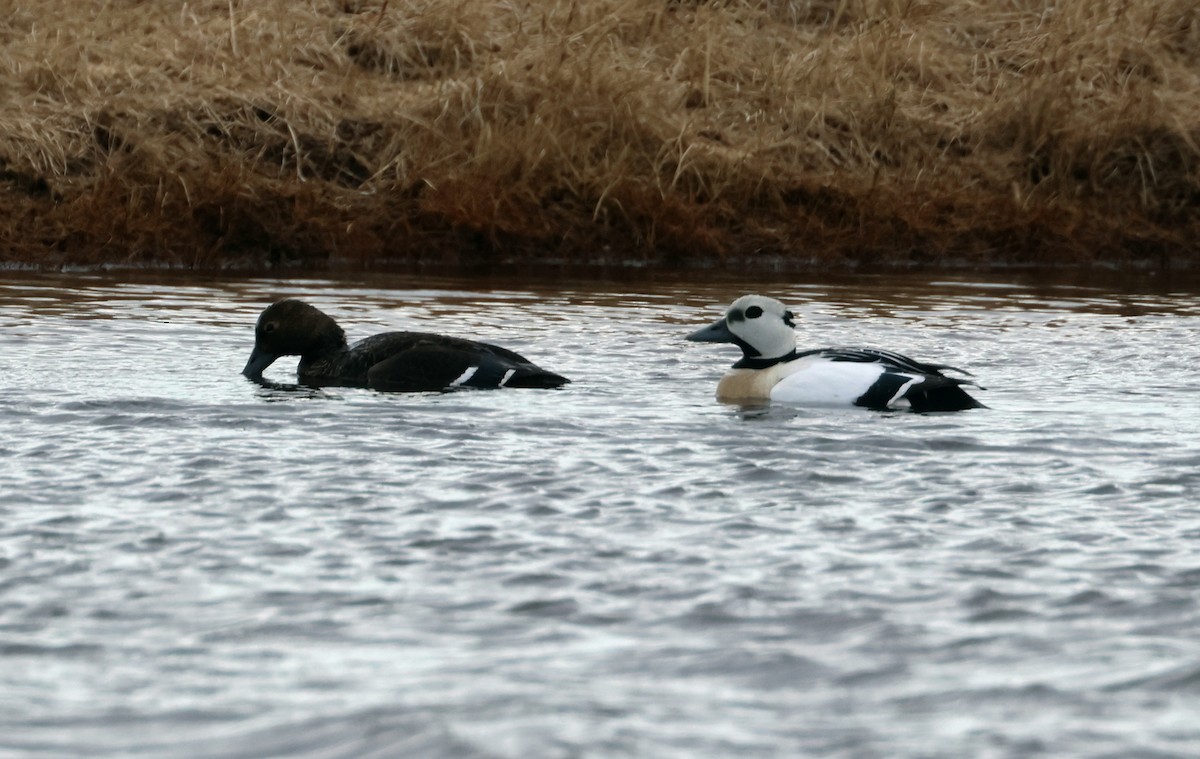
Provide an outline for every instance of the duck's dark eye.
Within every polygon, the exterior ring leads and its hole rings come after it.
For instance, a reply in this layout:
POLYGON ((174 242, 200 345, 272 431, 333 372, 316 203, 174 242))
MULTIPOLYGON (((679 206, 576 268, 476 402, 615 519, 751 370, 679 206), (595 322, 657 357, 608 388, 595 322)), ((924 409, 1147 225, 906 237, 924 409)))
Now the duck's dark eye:
POLYGON ((276 322, 268 322, 262 326, 262 331, 265 333, 270 333, 276 330, 277 326, 276 322))
POLYGON ((752 319, 759 318, 763 313, 763 309, 758 306, 751 306, 745 310, 745 317, 752 319))

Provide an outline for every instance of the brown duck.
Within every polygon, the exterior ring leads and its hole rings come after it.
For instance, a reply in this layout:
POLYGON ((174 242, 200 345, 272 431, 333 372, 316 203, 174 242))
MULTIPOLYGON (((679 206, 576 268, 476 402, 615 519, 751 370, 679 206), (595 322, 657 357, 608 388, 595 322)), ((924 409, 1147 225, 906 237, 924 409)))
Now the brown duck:
POLYGON ((266 308, 257 320, 254 348, 242 374, 255 381, 263 381, 263 371, 281 356, 299 355, 298 380, 305 385, 362 387, 385 391, 441 391, 460 387, 481 388, 554 388, 570 382, 567 378, 541 368, 516 353, 501 347, 466 339, 421 332, 385 332, 348 345, 344 332, 333 318, 305 302, 286 298, 266 308))

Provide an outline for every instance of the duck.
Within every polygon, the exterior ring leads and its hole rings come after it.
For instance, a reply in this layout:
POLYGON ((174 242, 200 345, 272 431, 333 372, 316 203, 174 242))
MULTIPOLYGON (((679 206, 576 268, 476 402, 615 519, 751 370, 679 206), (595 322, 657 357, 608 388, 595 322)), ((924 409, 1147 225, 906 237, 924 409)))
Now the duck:
POLYGON ((877 410, 909 410, 917 412, 958 411, 986 407, 963 389, 965 385, 983 390, 974 380, 944 375, 945 370, 971 377, 970 373, 948 365, 921 362, 889 350, 854 347, 831 347, 797 351, 795 337, 795 315, 780 300, 751 293, 735 300, 721 319, 686 336, 692 342, 731 343, 742 349, 742 357, 718 382, 717 399, 729 403, 754 404, 772 401, 811 406, 854 406, 877 410))
POLYGON ((254 348, 241 374, 262 384, 264 371, 281 356, 300 356, 296 375, 304 385, 358 387, 397 392, 443 391, 458 388, 557 388, 570 382, 566 377, 544 369, 509 349, 473 340, 425 332, 384 332, 348 345, 344 331, 330 315, 299 299, 283 299, 267 307, 256 320, 254 348))

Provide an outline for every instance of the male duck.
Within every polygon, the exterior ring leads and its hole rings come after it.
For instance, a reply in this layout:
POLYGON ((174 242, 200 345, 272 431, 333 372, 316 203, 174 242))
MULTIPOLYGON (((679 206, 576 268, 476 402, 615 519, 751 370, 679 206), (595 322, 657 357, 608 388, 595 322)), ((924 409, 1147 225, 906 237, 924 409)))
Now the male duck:
POLYGON ((758 295, 745 295, 734 302, 722 319, 686 337, 693 342, 730 342, 742 348, 743 356, 718 383, 717 398, 729 402, 757 402, 769 400, 810 405, 851 405, 880 410, 907 409, 920 412, 953 411, 985 407, 960 386, 980 387, 972 381, 943 376, 942 369, 967 373, 946 365, 922 363, 895 352, 868 348, 826 348, 802 351, 795 350, 794 315, 780 301, 758 295))
POLYGON ((275 303, 262 312, 256 325, 254 349, 242 373, 251 380, 262 381, 262 372, 282 355, 300 355, 297 373, 302 384, 363 387, 387 391, 435 391, 459 387, 486 388, 508 387, 529 388, 554 388, 569 382, 567 378, 540 368, 516 353, 494 345, 459 338, 420 332, 388 332, 369 337, 348 346, 344 332, 331 317, 309 304, 293 299, 285 299, 275 303))

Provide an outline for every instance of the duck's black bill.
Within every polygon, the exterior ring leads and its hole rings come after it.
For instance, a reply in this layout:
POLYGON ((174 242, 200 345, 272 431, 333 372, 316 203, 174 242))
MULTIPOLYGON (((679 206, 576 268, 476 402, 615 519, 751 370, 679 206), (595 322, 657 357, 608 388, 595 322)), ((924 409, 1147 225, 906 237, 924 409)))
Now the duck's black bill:
POLYGON ((246 377, 255 381, 262 380, 263 371, 271 365, 278 357, 255 348, 241 373, 246 377))
POLYGON ((696 331, 687 336, 687 341, 700 342, 727 343, 736 341, 736 337, 729 329, 726 320, 723 318, 710 325, 696 331))

